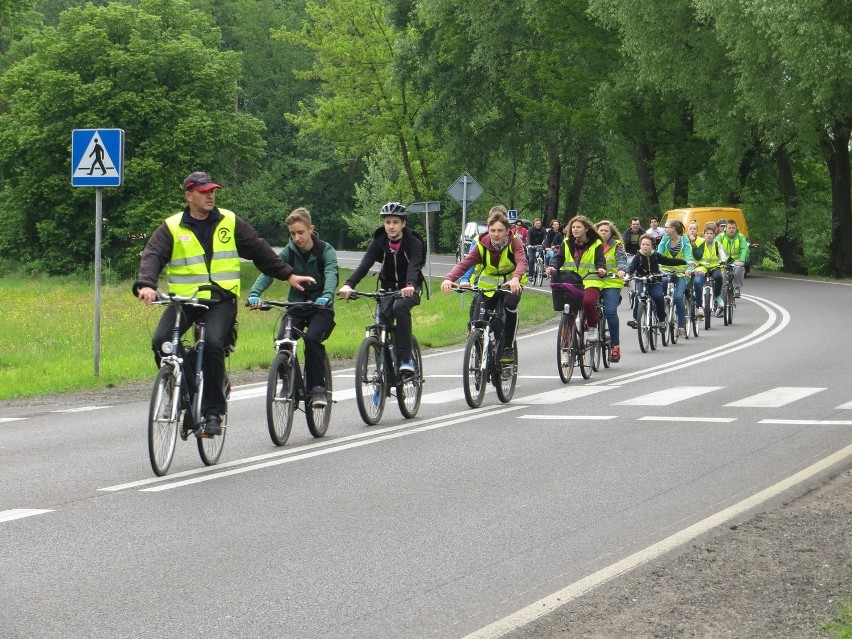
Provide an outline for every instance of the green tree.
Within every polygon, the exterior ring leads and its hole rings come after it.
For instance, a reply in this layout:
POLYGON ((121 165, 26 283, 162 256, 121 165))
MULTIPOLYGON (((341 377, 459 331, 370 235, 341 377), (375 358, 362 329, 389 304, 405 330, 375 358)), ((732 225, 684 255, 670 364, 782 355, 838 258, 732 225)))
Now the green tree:
MULTIPOLYGON (((137 8, 116 3, 100 7, 89 5, 64 11, 56 28, 50 27, 31 39, 32 54, 13 65, 0 79, 0 204, 9 221, 0 232, 0 248, 7 257, 33 264, 49 273, 65 273, 90 267, 93 254, 93 191, 70 187, 70 131, 76 128, 123 128, 126 135, 125 186, 104 191, 104 257, 124 273, 135 271, 139 246, 131 239, 151 232, 164 216, 182 205, 179 187, 182 177, 193 170, 208 170, 225 186, 241 183, 256 167, 263 154, 263 123, 250 115, 233 111, 240 72, 239 54, 219 51, 220 33, 203 13, 193 10, 185 0, 142 0, 137 8)), ((227 188, 221 202, 227 207, 227 188)))

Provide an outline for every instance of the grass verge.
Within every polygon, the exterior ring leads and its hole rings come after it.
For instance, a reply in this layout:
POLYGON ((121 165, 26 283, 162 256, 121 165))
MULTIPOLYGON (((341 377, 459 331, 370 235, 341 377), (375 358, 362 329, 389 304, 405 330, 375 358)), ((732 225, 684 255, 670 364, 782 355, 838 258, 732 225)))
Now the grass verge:
MULTIPOLYGON (((131 282, 102 287, 99 376, 94 376, 94 294, 91 282, 70 278, 41 279, 0 279, 0 294, 5 301, 0 307, 0 399, 54 394, 63 392, 102 389, 153 379, 155 371, 150 342, 162 311, 160 307, 147 307, 131 296, 131 282)), ((423 349, 461 343, 465 338, 470 296, 441 294, 438 280, 431 285, 432 295, 413 311, 414 331, 423 349)), ((278 311, 263 312, 251 311, 241 306, 238 313, 239 335, 236 352, 231 356, 231 371, 267 369, 273 355, 272 344, 277 328, 278 311)), ((373 304, 368 300, 336 303, 336 329, 326 343, 330 358, 353 358, 364 335, 363 329, 372 319, 373 304)), ((529 291, 521 300, 521 327, 538 324, 554 317, 549 296, 529 291)), ((250 263, 243 267, 241 305, 258 273, 250 263)), ((284 299, 289 291, 286 284, 277 281, 265 292, 268 299, 284 299)), ((359 290, 376 290, 375 278, 369 277, 359 285, 359 290)), ((349 272, 341 271, 344 279, 349 272)))

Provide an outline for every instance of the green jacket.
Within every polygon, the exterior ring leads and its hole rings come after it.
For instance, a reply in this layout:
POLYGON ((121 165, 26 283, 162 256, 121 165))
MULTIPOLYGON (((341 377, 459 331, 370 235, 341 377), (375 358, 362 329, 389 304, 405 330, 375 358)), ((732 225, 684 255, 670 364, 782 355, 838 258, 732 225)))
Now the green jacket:
MULTIPOLYGON (((313 301, 321 297, 326 297, 332 303, 335 297, 338 286, 338 268, 336 251, 330 244, 320 241, 316 233, 312 235, 314 245, 307 255, 303 255, 291 241, 278 253, 282 260, 293 266, 295 275, 312 276, 316 281, 315 285, 305 285, 305 291, 300 291, 291 285, 288 296, 288 301, 294 302, 313 301)), ((262 273, 252 285, 249 295, 259 296, 271 285, 274 279, 262 273)))

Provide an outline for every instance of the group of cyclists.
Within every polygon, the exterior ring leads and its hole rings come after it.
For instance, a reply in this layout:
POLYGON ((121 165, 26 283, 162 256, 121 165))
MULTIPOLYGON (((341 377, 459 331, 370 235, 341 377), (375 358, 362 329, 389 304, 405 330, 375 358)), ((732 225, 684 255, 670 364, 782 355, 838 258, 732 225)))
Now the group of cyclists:
MULTIPOLYGON (((133 287, 134 295, 150 305, 157 297, 157 280, 165 267, 171 293, 184 296, 210 297, 196 292, 200 285, 216 284, 224 290, 224 302, 212 303, 205 315, 207 329, 205 377, 214 382, 204 385, 202 401, 203 434, 218 436, 227 404, 218 381, 225 376, 224 358, 236 316, 236 303, 240 294, 240 258, 252 260, 261 272, 248 294, 248 306, 258 308, 261 295, 275 278, 290 282, 288 300, 313 303, 293 311, 305 341, 305 372, 310 404, 323 407, 328 401, 324 343, 334 329, 334 297, 348 298, 373 265, 379 263, 379 286, 399 293, 387 299, 383 312, 394 324, 399 376, 421 374, 412 355, 412 308, 418 305, 424 283, 425 241, 407 225, 407 208, 399 202, 387 202, 380 210, 382 222, 359 264, 339 289, 337 256, 334 248, 319 239, 307 208, 297 208, 285 219, 291 240, 278 254, 247 223, 232 212, 215 206, 215 191, 220 188, 207 173, 194 172, 183 181, 184 210, 168 218, 151 237, 142 254, 139 276, 133 287)), ((611 339, 610 362, 621 360, 618 313, 622 289, 633 274, 692 272, 698 294, 707 277, 712 278, 717 305, 722 303, 720 263, 730 257, 735 261, 734 277, 738 295, 749 245, 732 220, 706 224, 702 236, 677 220, 667 221, 658 246, 653 234, 639 233, 636 255, 628 254, 622 235, 609 219, 593 223, 584 216, 575 216, 561 229, 555 220, 546 232, 538 219, 525 234, 509 221, 507 208, 499 204, 488 211, 487 232, 474 239, 470 252, 448 272, 440 286, 443 292, 474 283, 484 293, 481 304, 496 305, 499 297, 503 316, 500 362, 513 362, 519 305, 533 252, 541 245, 546 251, 546 273, 554 282, 571 272, 583 282, 582 304, 588 324, 586 340, 597 341, 598 300, 601 296, 611 339), (508 289, 501 296, 487 293, 498 288, 508 289)), ((158 366, 165 334, 176 320, 165 312, 151 342, 158 366)), ((678 277, 674 295, 679 331, 686 329, 683 296, 688 279, 678 277)), ((663 316, 662 284, 652 284, 650 292, 660 320, 663 316)), ((634 242, 639 219, 631 220, 629 242, 634 242)), ((181 319, 182 334, 193 324, 193 316, 181 319)))

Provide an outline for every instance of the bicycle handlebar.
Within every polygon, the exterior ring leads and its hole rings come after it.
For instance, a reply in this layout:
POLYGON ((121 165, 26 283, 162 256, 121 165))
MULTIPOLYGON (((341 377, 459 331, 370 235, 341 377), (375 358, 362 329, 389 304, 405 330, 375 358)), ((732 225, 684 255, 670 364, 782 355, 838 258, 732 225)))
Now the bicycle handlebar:
POLYGON ((387 297, 401 297, 401 293, 397 290, 380 290, 374 293, 355 291, 351 291, 346 299, 350 299, 350 300, 362 298, 368 298, 378 300, 387 297))
POLYGON ((252 310, 269 311, 274 307, 287 309, 295 307, 305 306, 309 307, 326 308, 325 306, 312 301, 298 302, 267 300, 262 300, 259 307, 252 306, 248 301, 244 305, 252 310))

